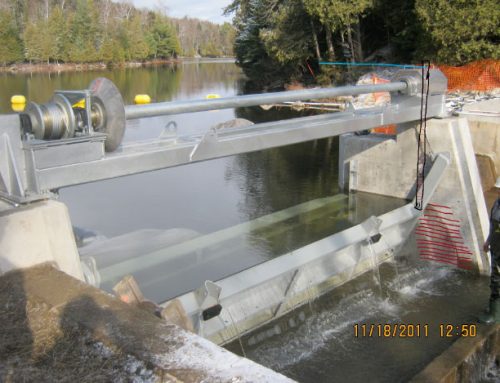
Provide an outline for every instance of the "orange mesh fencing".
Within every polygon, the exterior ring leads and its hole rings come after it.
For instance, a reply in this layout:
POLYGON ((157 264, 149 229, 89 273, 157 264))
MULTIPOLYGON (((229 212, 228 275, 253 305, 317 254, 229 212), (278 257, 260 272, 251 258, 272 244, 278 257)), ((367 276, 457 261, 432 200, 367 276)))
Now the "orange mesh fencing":
MULTIPOLYGON (((472 62, 463 66, 458 67, 443 65, 432 65, 442 71, 448 80, 448 92, 461 91, 474 91, 481 92, 490 91, 496 89, 500 89, 500 60, 488 59, 472 62)), ((397 134, 396 125, 387 125, 372 129, 372 132, 380 134, 394 135, 397 134)), ((373 83, 383 83, 379 79, 375 77, 373 83)), ((375 98, 381 94, 374 93, 375 98)))
POLYGON ((500 60, 486 59, 467 64, 463 66, 457 67, 442 65, 436 65, 444 74, 448 79, 448 91, 490 91, 497 88, 500 88, 500 60))

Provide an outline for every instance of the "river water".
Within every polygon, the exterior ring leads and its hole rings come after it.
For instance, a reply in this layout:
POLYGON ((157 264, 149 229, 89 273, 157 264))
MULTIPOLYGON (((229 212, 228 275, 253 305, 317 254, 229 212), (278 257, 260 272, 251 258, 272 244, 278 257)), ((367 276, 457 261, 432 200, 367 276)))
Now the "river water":
MULTIPOLYGON (((141 258, 137 258, 136 268, 131 271, 147 298, 160 302, 200 286, 205 279, 216 280, 278 256, 353 225, 373 215, 379 215, 402 205, 405 201, 362 193, 352 196, 340 195, 337 184, 338 160, 338 140, 333 138, 198 163, 132 176, 61 189, 58 198, 68 205, 73 225, 99 236, 83 252, 109 254, 114 257, 127 252, 142 254, 159 250, 151 244, 163 233, 178 241, 196 239, 316 199, 334 197, 335 203, 320 213, 298 215, 270 228, 244 231, 229 241, 184 253, 173 262, 162 260, 149 267, 141 265, 141 258)), ((383 292, 381 296, 369 274, 291 313, 280 322, 269 325, 284 327, 279 336, 259 341, 259 330, 245 336, 243 344, 250 358, 303 382, 394 382, 407 380, 455 339, 437 336, 440 323, 468 324, 487 301, 486 281, 446 268, 404 263, 397 278, 392 265, 382 267, 383 292), (353 337, 353 324, 358 323, 393 323, 397 321, 430 326, 431 336, 418 339, 385 339, 381 337, 353 337)), ((30 101, 47 102, 55 89, 84 89, 97 76, 109 77, 121 91, 126 104, 131 104, 135 94, 148 93, 154 101, 200 99, 212 92, 224 97, 243 93, 244 80, 238 67, 232 63, 191 62, 172 66, 75 73, 18 75, 0 74, 0 113, 10 112, 9 97, 14 94, 24 94, 30 101)), ((287 110, 267 111, 254 107, 160 117, 128 122, 124 142, 147 140, 158 137, 166 127, 176 125, 177 135, 200 134, 216 124, 239 116, 257 122, 289 118, 300 114, 287 110)), ((125 274, 121 273, 103 282, 102 287, 109 290, 125 274)))

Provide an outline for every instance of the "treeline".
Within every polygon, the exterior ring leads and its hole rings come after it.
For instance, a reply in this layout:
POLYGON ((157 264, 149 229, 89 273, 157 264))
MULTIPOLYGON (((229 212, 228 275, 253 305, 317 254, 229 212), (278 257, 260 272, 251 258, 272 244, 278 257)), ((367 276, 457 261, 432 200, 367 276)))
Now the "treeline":
POLYGON ((180 42, 184 56, 193 57, 197 56, 208 57, 230 57, 234 56, 233 48, 236 31, 231 24, 225 23, 221 25, 197 19, 185 17, 181 19, 171 19, 180 42))
POLYGON ((118 64, 128 61, 138 61, 156 59, 166 59, 179 56, 219 56, 232 54, 231 32, 234 39, 234 30, 228 25, 221 26, 207 22, 191 19, 174 20, 168 17, 162 12, 136 8, 129 2, 116 2, 109 0, 20 0, 12 1, 0 0, 0 65, 26 61, 38 63, 62 62, 81 63, 101 62, 118 64), (201 38, 201 34, 208 31, 213 38, 211 42, 215 46, 208 46, 205 37, 201 38), (195 25, 193 30, 186 26, 195 25))
MULTIPOLYGON (((226 14, 234 14, 234 22, 237 32, 235 43, 235 52, 239 63, 250 78, 266 83, 292 79, 317 70, 319 61, 380 61, 418 63, 425 59, 433 62, 456 65, 483 58, 500 58, 499 42, 500 8, 497 0, 276 0, 234 0, 226 9, 226 14)), ((337 73, 335 69, 322 67, 323 76, 331 78, 337 73)))

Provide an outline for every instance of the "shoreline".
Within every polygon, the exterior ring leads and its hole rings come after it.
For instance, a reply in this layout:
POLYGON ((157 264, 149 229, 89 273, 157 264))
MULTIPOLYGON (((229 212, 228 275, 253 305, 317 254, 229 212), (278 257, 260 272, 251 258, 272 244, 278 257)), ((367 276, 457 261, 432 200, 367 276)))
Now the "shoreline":
POLYGON ((107 64, 102 62, 92 63, 38 63, 34 64, 26 63, 20 63, 4 66, 0 66, 0 73, 22 74, 29 73, 55 73, 68 72, 89 71, 104 70, 108 69, 149 67, 156 66, 170 65, 177 64, 203 61, 216 62, 234 60, 232 57, 210 58, 206 58, 202 57, 198 58, 194 58, 182 57, 183 58, 160 59, 150 60, 142 62, 138 61, 134 61, 117 64, 107 64))

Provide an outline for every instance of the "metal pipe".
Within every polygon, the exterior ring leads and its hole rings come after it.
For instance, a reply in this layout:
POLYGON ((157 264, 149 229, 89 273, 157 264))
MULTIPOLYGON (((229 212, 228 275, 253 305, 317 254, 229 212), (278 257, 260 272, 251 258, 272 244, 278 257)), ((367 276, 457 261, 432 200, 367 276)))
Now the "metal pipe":
POLYGON ((347 86, 331 88, 311 89, 292 91, 279 92, 229 97, 225 98, 184 101, 167 102, 139 105, 130 105, 125 107, 126 118, 127 120, 164 115, 188 113, 229 108, 254 106, 258 105, 279 103, 287 101, 298 101, 351 95, 355 95, 378 92, 385 92, 406 91, 408 86, 406 82, 402 81, 383 84, 352 86, 347 86))

